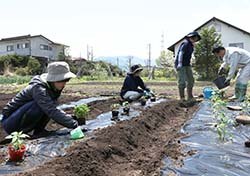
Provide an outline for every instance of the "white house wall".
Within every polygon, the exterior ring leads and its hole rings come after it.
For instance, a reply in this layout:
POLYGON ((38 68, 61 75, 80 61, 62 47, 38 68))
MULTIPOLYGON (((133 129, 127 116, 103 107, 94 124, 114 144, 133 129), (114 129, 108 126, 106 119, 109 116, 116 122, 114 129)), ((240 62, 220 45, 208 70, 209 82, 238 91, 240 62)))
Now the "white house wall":
MULTIPOLYGON (((217 21, 212 21, 203 27, 212 27, 212 26, 216 28, 217 33, 221 34, 221 41, 224 47, 228 47, 230 43, 243 43, 243 49, 250 51, 250 35, 249 35, 227 25, 216 20, 217 21)), ((175 53, 177 53, 179 47, 182 42, 182 41, 175 45, 175 50, 174 48, 175 53)))
POLYGON ((7 55, 15 54, 20 55, 30 55, 30 48, 19 48, 18 50, 17 45, 18 44, 29 43, 30 41, 26 39, 23 40, 14 41, 10 41, 2 42, 0 44, 0 56, 7 55), (13 45, 14 49, 13 51, 7 51, 7 46, 10 46, 8 45, 13 45))
POLYGON ((34 56, 36 57, 47 58, 50 60, 57 60, 60 52, 64 52, 64 46, 62 45, 55 44, 52 42, 40 36, 36 36, 38 37, 32 37, 24 39, 17 40, 5 41, 0 42, 0 56, 7 55, 17 54, 18 55, 34 56), (30 45, 29 46, 28 48, 24 48, 20 47, 18 50, 17 45, 18 44, 22 44, 27 43, 30 45), (41 49, 41 45, 46 45, 51 47, 53 49, 51 50, 45 50, 41 49), (8 45, 12 45, 14 46, 13 51, 7 51, 7 47, 8 45))
POLYGON ((58 56, 60 52, 64 52, 64 48, 63 45, 54 45, 53 49, 53 53, 56 59, 58 59, 58 56))
POLYGON ((31 39, 31 55, 34 56, 39 57, 43 57, 51 59, 54 59, 53 51, 53 47, 52 43, 45 39, 40 37, 34 37, 32 38, 31 39), (50 50, 42 50, 40 47, 41 44, 50 46, 52 47, 52 51, 50 50))

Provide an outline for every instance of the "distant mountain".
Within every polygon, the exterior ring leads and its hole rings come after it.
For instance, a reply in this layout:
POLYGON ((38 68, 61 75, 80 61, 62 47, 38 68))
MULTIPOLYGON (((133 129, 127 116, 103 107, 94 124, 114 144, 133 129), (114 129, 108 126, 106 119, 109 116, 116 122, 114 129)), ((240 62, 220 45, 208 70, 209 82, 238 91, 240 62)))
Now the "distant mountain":
MULTIPOLYGON (((146 66, 148 62, 148 59, 145 59, 133 56, 109 56, 111 57, 107 56, 100 56, 102 57, 98 57, 93 60, 98 61, 104 61, 108 63, 110 63, 114 65, 118 65, 118 66, 120 69, 128 71, 129 61, 130 57, 131 59, 131 65, 137 64, 141 64, 142 66, 146 66)), ((155 61, 153 59, 151 62, 151 65, 155 65, 155 61)))

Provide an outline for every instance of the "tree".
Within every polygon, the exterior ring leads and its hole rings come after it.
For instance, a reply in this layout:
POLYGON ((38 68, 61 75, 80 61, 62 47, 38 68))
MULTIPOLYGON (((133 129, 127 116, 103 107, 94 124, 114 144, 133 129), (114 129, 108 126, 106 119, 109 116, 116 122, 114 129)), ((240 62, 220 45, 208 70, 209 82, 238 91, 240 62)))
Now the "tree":
POLYGON ((156 63, 158 67, 173 67, 174 61, 173 53, 169 51, 170 52, 166 52, 164 49, 163 52, 162 50, 160 56, 156 59, 156 63))
POLYGON ((195 50, 194 54, 195 58, 194 63, 194 70, 198 73, 200 81, 201 80, 210 80, 215 79, 216 75, 217 77, 217 72, 220 65, 220 60, 213 55, 212 51, 214 46, 222 45, 221 44, 221 39, 220 41, 221 35, 217 35, 215 28, 213 27, 211 28, 205 28, 201 30, 200 35, 201 35, 201 39, 197 45, 195 45, 195 50))
POLYGON ((32 57, 31 56, 27 64, 27 69, 29 74, 31 75, 40 74, 41 72, 41 65, 38 60, 32 57))
POLYGON ((157 74, 158 76, 163 75, 168 78, 172 78, 176 76, 176 73, 174 69, 174 58, 173 53, 169 51, 163 51, 165 50, 161 51, 161 55, 156 59, 156 64, 160 69, 157 70, 157 74))

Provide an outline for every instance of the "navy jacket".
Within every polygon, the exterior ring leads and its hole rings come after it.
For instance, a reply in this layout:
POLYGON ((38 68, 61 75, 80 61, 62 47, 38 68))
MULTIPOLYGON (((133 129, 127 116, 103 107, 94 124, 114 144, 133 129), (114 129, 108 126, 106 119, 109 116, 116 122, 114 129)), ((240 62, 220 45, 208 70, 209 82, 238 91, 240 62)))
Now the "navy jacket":
POLYGON ((181 51, 183 54, 181 59, 182 61, 182 66, 190 66, 191 64, 190 65, 192 54, 194 50, 193 44, 187 39, 185 39, 183 43, 180 45, 175 61, 175 67, 176 69, 179 61, 178 58, 179 60, 179 55, 181 51))
POLYGON ((76 121, 71 117, 72 116, 67 114, 63 111, 59 109, 57 109, 57 100, 61 93, 61 91, 55 91, 46 81, 41 79, 40 76, 35 76, 30 82, 28 86, 25 88, 12 99, 4 108, 2 112, 2 113, 6 119, 7 118, 14 112, 19 108, 25 104, 31 101, 35 101, 45 114, 49 117, 54 120, 58 123, 66 127, 71 128, 76 128, 78 125, 77 121, 76 121))
POLYGON ((127 91, 136 91, 140 93, 142 93, 144 90, 149 91, 148 87, 147 89, 142 79, 138 76, 133 76, 133 74, 127 74, 126 78, 125 79, 122 87, 121 90, 120 94, 122 98, 123 98, 123 97, 127 91), (137 88, 140 87, 141 89, 137 88))

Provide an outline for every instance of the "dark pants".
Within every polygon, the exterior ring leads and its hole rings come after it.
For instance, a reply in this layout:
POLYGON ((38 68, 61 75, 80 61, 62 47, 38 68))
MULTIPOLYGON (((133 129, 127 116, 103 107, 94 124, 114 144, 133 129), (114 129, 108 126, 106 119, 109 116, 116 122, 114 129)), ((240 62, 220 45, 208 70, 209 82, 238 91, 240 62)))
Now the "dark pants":
POLYGON ((27 103, 22 106, 8 117, 4 117, 3 116, 2 125, 5 131, 9 134, 15 131, 23 131, 23 133, 27 133, 33 130, 34 130, 34 133, 37 133, 42 132, 45 127, 49 121, 50 120, 44 113, 40 107, 33 101, 27 103))

